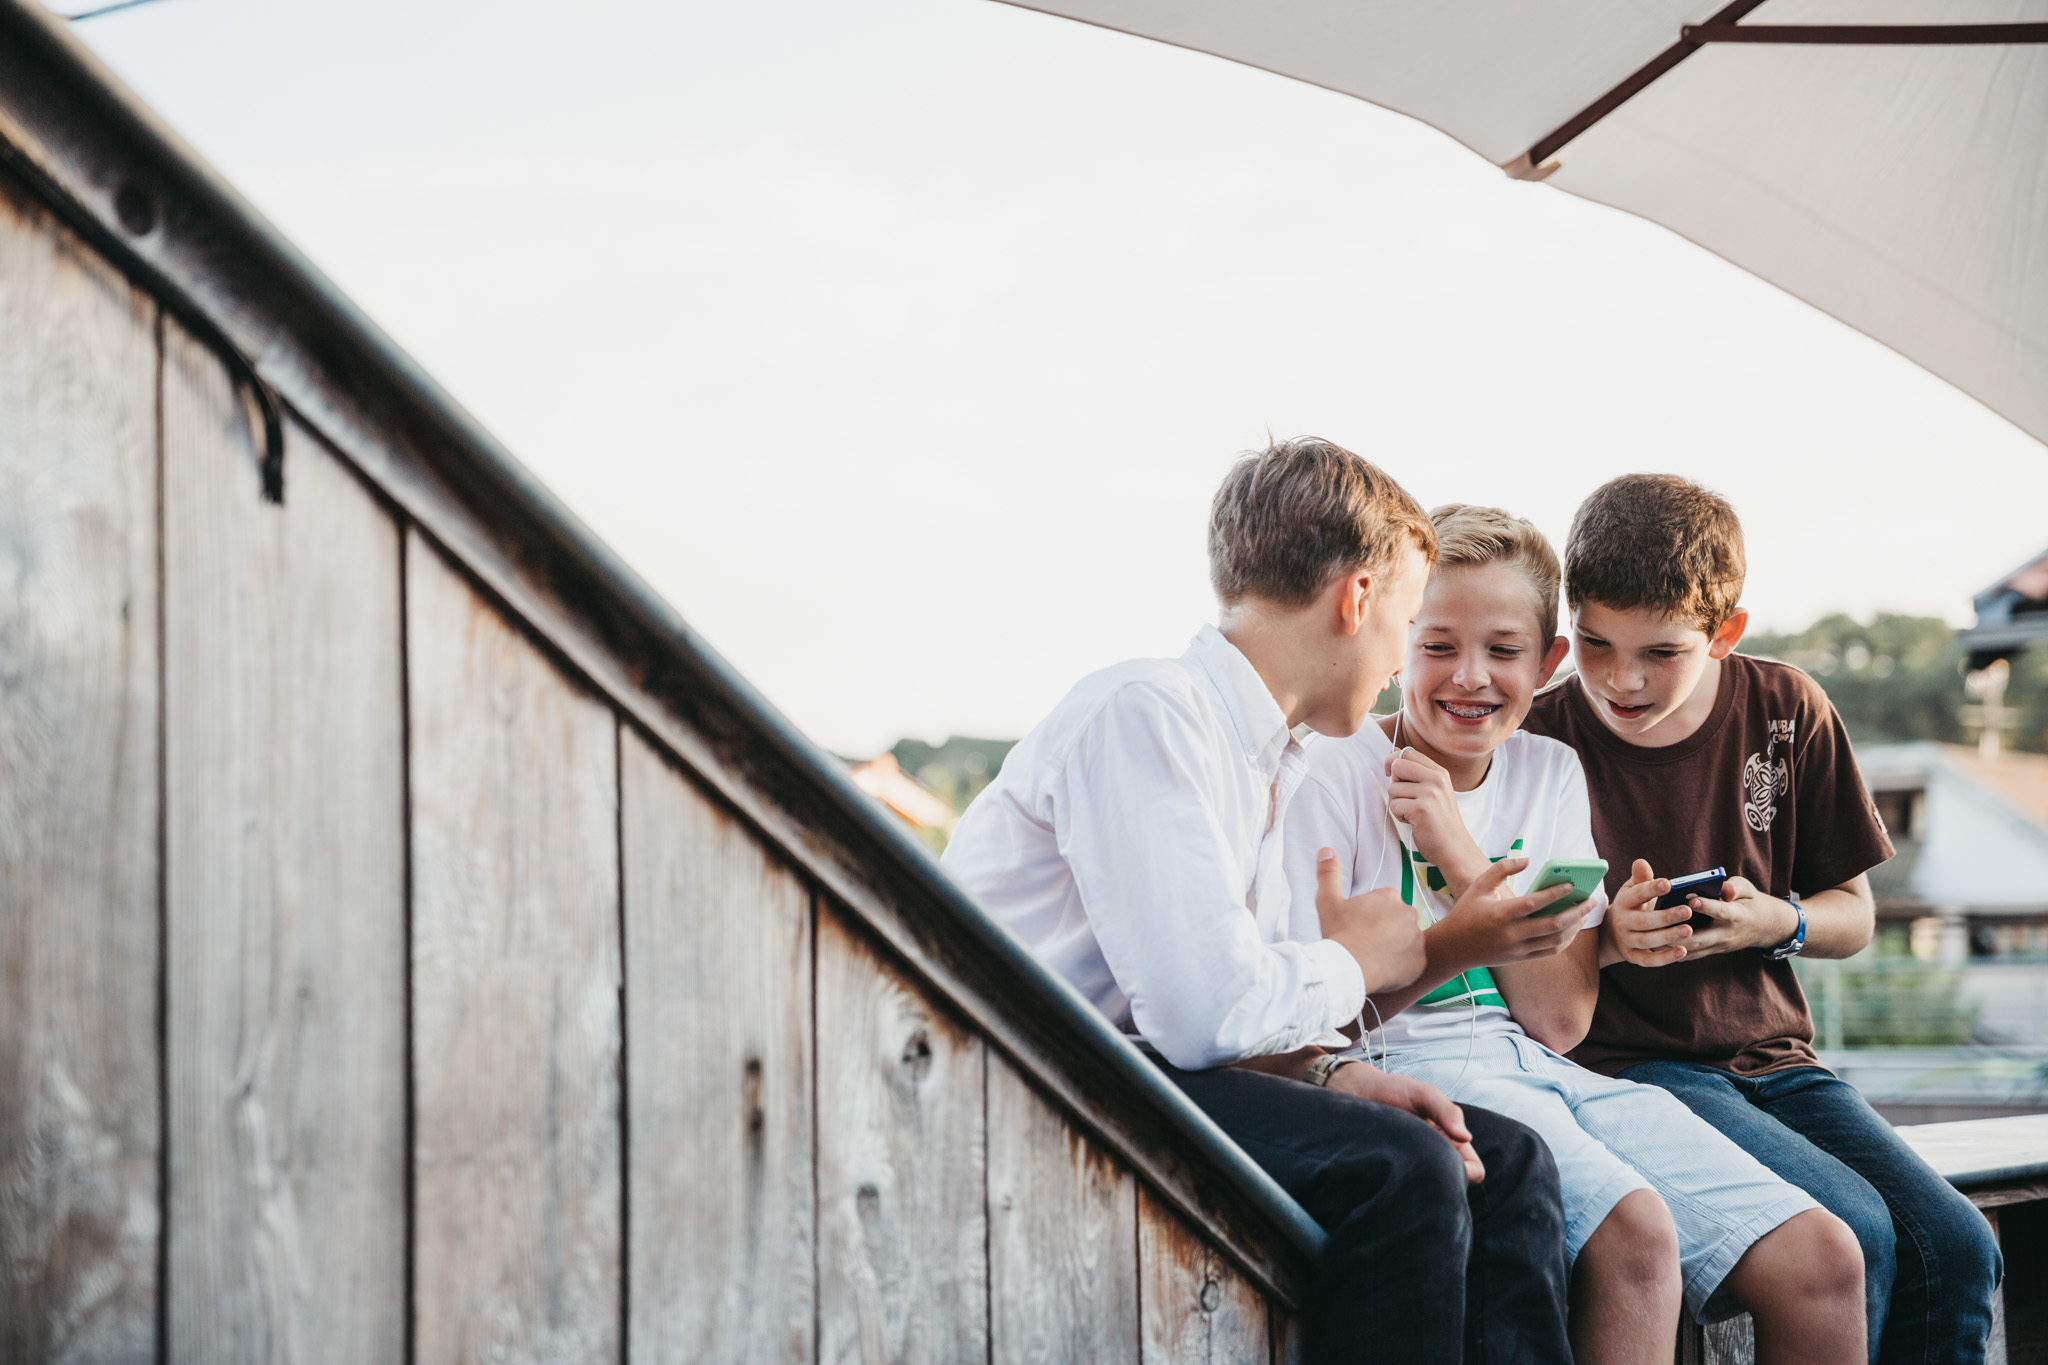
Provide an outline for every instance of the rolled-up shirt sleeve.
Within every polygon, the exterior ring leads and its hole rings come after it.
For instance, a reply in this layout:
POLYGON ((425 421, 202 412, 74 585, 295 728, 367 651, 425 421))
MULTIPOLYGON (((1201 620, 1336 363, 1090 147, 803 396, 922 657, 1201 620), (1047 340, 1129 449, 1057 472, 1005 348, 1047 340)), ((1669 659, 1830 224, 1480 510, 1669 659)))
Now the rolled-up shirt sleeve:
POLYGON ((1362 973, 1348 952, 1334 942, 1263 942, 1246 900, 1250 854, 1239 854, 1221 820, 1222 784, 1242 776, 1216 771, 1205 750, 1201 718, 1186 700, 1165 689, 1136 685, 1120 690, 1079 735, 1048 794, 1052 826, 1101 950, 1143 1038, 1178 1068, 1202 1069, 1300 1048, 1355 1018, 1365 999, 1362 973))

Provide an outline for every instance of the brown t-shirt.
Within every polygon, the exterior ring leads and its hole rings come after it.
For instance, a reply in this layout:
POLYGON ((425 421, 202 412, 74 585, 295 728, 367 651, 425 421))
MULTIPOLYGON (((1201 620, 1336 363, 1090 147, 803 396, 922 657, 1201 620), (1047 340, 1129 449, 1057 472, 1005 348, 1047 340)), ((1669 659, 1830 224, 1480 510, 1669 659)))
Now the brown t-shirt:
MULTIPOLYGON (((1770 896, 1809 895, 1844 883, 1891 857, 1893 849, 1858 772, 1844 727, 1822 689, 1790 665, 1733 653, 1724 660, 1713 712, 1695 735, 1666 748, 1629 744, 1599 720, 1576 677, 1539 692, 1524 727, 1574 747, 1586 771, 1596 846, 1611 865, 1605 884, 1611 897, 1626 880, 1634 858, 1647 858, 1657 875, 1674 878, 1716 867, 1747 878, 1770 896)), ((1593 1024, 1571 1059, 1608 1076, 1650 1060, 1681 1060, 1716 1065, 1747 1076, 1818 1062, 1812 1047, 1813 1021, 1792 964, 1747 949, 1655 968, 1619 963, 1604 969, 1593 1024)))

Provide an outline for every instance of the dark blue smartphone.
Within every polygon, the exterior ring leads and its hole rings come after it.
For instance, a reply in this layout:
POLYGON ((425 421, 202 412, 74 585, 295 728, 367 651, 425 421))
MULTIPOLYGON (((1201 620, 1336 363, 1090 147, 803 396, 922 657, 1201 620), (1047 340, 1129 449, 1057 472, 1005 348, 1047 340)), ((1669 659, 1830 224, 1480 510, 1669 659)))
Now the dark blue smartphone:
MULTIPOLYGON (((1704 899, 1720 899, 1726 875, 1723 867, 1670 879, 1671 889, 1656 901, 1657 908, 1668 909, 1686 904, 1689 896, 1697 895, 1704 899)), ((1695 913, 1688 922, 1695 933, 1713 925, 1714 921, 1709 916, 1695 913)))

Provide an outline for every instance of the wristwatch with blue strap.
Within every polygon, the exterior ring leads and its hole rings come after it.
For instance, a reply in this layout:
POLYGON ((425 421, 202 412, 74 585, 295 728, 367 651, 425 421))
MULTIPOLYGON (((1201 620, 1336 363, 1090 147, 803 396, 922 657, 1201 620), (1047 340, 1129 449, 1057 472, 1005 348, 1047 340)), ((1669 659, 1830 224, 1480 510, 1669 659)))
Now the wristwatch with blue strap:
POLYGON ((1790 893, 1787 898, 1797 913, 1797 927, 1790 938, 1774 947, 1762 950, 1773 960, 1784 960, 1797 955, 1802 951, 1807 930, 1806 914, 1797 893, 1790 893))

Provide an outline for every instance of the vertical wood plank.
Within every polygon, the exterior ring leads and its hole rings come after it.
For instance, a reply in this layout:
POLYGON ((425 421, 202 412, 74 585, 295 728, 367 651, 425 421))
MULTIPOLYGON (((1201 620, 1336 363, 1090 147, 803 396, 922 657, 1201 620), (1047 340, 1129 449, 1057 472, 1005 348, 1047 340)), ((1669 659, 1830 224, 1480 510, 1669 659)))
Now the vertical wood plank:
POLYGON ((1139 1196, 1138 1255, 1142 1317, 1142 1358, 1146 1365, 1243 1365, 1270 1359, 1271 1345, 1264 1299, 1219 1253, 1166 1207, 1141 1188, 1139 1196))
POLYGON ((397 525, 319 443, 294 424, 286 433, 290 496, 282 507, 263 501, 242 398, 210 352, 167 321, 164 353, 166 936, 169 1224, 167 1297, 170 1359, 194 1362, 390 1362, 403 1358, 405 1211, 405 871, 399 546, 397 525))
POLYGON ((1304 1326, 1300 1317, 1283 1303, 1268 1298, 1265 1303, 1271 1327, 1271 1358, 1274 1365, 1302 1365, 1306 1358, 1306 1340, 1304 1326))
MULTIPOLYGON (((1985 1365, 2008 1365, 2010 1354, 2006 1306, 2007 1296, 2006 1290, 2010 1277, 2010 1271, 1993 1291, 1993 1317, 1986 1344, 1985 1365)), ((1981 1210, 1990 1226, 1994 1239, 2004 1251, 2004 1239, 1999 1208, 1994 1207, 1981 1210)))
POLYGON ((1079 1133, 1000 1056, 988 1058, 988 1196, 992 1360, 998 1365, 1055 1365, 1070 1361, 1136 1361, 1139 1341, 1135 1179, 1109 1155, 1079 1133))
POLYGON ((811 1362, 815 1317, 811 1033, 811 897, 804 885, 629 728, 621 738, 628 1057, 629 1350, 634 1362, 811 1362))
POLYGON ((1753 1319, 1746 1313, 1703 1328, 1703 1360, 1706 1365, 1753 1365, 1755 1355, 1753 1319))
POLYGON ((160 809, 156 315, 153 303, 34 211, 0 190, 0 1360, 143 1361, 155 1356, 160 1248, 160 809))
POLYGON ((416 534, 408 532, 406 576, 411 748, 416 1359, 425 1362, 604 1362, 620 1356, 621 1303, 620 954, 618 909, 616 721, 610 710, 569 682, 416 534))
POLYGON ((936 1365, 986 1360, 988 1347, 984 1045, 955 1023, 827 902, 818 909, 816 974, 820 1361, 936 1365))

